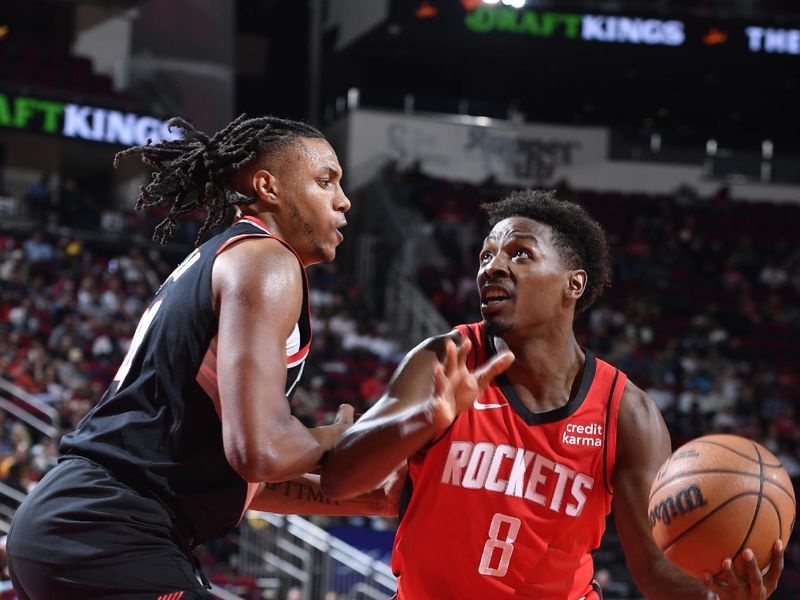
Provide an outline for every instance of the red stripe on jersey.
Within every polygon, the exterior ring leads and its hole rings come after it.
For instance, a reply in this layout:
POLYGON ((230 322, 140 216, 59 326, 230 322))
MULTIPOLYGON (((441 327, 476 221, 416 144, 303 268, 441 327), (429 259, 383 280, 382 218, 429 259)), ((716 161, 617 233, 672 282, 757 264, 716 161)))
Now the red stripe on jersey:
MULTIPOLYGON (((196 380, 205 393, 210 397, 214 405, 215 410, 220 420, 222 419, 221 410, 221 402, 219 393, 217 369, 217 358, 218 338, 215 336, 211 342, 201 365, 196 376, 196 380)), ((242 519, 249 505, 259 488, 260 482, 247 482, 247 493, 240 517, 242 519)))
POLYGON ((216 256, 233 244, 242 239, 250 237, 267 237, 276 240, 292 252, 301 264, 303 264, 298 254, 290 244, 284 240, 272 234, 266 226, 258 218, 246 216, 240 219, 240 221, 249 221, 264 232, 260 233, 251 232, 238 235, 227 240, 216 250, 216 256))
POLYGON ((246 234, 241 234, 233 237, 225 241, 217 250, 215 254, 217 256, 222 253, 225 249, 229 247, 236 242, 246 238, 255 237, 271 237, 269 236, 260 234, 252 233, 248 233, 246 234))
POLYGON ((217 347, 217 337, 215 336, 212 340, 196 375, 196 381, 207 395, 211 398, 218 416, 221 418, 221 407, 218 384, 217 367, 217 357, 216 353, 217 347))
POLYGON ((610 401, 607 408, 604 450, 606 463, 605 470, 605 483, 607 491, 612 495, 614 491, 612 482, 613 466, 614 468, 617 446, 617 437, 614 433, 617 431, 620 402, 627 382, 627 378, 624 373, 619 372, 619 376, 611 392, 610 401))
POLYGON ((270 236, 278 241, 288 248, 298 259, 302 263, 298 254, 290 244, 284 240, 274 235, 261 220, 253 216, 248 215, 241 217, 240 221, 248 221, 256 226, 261 229, 270 236))
POLYGON ((308 354, 311 346, 310 340, 306 345, 295 353, 287 357, 286 361, 288 365, 289 364, 294 363, 300 360, 305 358, 308 354))
POLYGON ((216 360, 218 344, 218 336, 215 336, 209 344, 207 352, 209 356, 213 357, 213 362, 215 370, 216 368, 216 360))
POLYGON ((250 504, 260 488, 262 482, 247 482, 247 492, 245 500, 242 511, 240 515, 240 520, 244 518, 250 504))
POLYGON ((265 223, 257 217, 248 215, 244 215, 238 220, 242 222, 242 220, 251 222, 271 235, 272 235, 265 223))

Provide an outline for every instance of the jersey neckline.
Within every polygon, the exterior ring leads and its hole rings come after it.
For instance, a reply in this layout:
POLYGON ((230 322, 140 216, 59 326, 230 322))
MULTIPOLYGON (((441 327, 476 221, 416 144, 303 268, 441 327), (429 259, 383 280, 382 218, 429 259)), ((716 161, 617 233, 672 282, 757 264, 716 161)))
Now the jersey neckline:
MULTIPOLYGON (((555 422, 567 418, 576 412, 583 403, 594 380, 596 369, 596 359, 593 353, 587 349, 583 348, 585 355, 585 363, 582 378, 577 393, 565 405, 549 411, 538 413, 531 411, 523 402, 517 394, 513 386, 504 372, 495 378, 496 383, 508 401, 514 411, 524 420, 527 425, 537 425, 555 422)), ((482 327, 487 350, 487 359, 497 354, 493 337, 488 335, 486 329, 482 327)))
POLYGON ((233 226, 243 222, 248 222, 260 229, 270 237, 278 241, 293 253, 300 263, 304 271, 307 269, 299 255, 292 245, 285 240, 273 234, 262 220, 255 216, 251 215, 241 215, 234 221, 233 226))

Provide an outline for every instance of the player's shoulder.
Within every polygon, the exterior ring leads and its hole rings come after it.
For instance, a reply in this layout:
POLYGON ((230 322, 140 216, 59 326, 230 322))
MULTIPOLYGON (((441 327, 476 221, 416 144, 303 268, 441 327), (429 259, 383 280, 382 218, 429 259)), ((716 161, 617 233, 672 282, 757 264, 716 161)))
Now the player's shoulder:
POLYGON ((291 271, 297 271, 299 260, 292 250, 276 238, 266 235, 251 235, 237 240, 220 252, 217 258, 217 262, 224 267, 233 269, 238 272, 245 272, 264 269, 266 267, 273 269, 287 269, 291 271))
POLYGON ((646 432, 656 428, 660 428, 663 423, 663 418, 655 402, 648 394, 628 378, 620 400, 619 415, 619 426, 626 429, 642 432, 646 432))
POLYGON ((653 401, 647 393, 634 383, 631 379, 627 379, 623 390, 622 399, 625 402, 636 406, 648 404, 648 402, 652 403, 653 401))
POLYGON ((671 444, 668 430, 661 414, 655 402, 648 394, 633 383, 628 380, 620 402, 617 426, 617 444, 616 461, 614 469, 615 488, 619 487, 618 477, 627 476, 631 469, 637 470, 657 468, 669 453, 671 444))
POLYGON ((292 251, 277 240, 268 236, 249 236, 236 241, 217 256, 214 265, 212 279, 215 294, 229 292, 248 296, 252 294, 260 295, 273 289, 285 290, 295 288, 299 292, 302 288, 302 265, 292 251))

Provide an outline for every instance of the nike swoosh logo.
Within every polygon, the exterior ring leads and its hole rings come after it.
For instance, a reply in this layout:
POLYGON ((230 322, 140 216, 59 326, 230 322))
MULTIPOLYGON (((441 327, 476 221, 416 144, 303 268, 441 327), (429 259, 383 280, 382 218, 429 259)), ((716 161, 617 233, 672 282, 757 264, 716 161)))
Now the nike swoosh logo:
POLYGON ((508 406, 508 403, 482 403, 477 400, 475 400, 473 405, 475 409, 480 410, 485 410, 489 409, 500 408, 508 406))

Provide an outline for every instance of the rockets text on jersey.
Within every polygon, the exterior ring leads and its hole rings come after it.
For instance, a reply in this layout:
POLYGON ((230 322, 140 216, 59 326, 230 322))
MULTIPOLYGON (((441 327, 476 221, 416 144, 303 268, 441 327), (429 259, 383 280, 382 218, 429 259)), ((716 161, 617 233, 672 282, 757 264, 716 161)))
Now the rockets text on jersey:
POLYGON ((488 442, 451 441, 449 450, 442 474, 441 482, 470 489, 480 489, 524 499, 548 508, 552 511, 572 517, 579 516, 586 501, 586 492, 594 487, 594 477, 578 472, 543 455, 524 448, 515 448, 506 444, 495 444, 488 442), (511 463, 510 472, 506 479, 500 477, 501 467, 511 463), (547 485, 548 478, 556 478, 554 485, 547 485), (540 492, 540 488, 550 489, 550 493, 546 495, 540 492))

